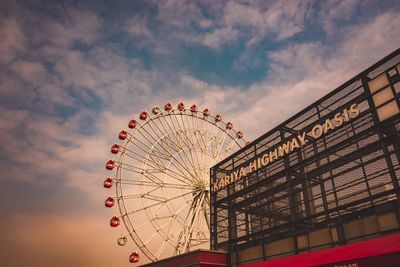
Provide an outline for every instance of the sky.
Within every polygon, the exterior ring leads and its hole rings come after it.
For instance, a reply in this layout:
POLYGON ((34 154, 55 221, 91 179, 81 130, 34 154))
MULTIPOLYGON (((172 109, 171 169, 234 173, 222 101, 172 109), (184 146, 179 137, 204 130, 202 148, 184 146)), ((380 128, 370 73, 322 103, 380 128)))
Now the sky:
POLYGON ((0 5, 0 159, 0 208, 1 212, 0 243, 2 266, 81 267, 132 266, 127 259, 133 247, 118 247, 115 242, 122 230, 109 228, 109 219, 117 210, 106 209, 103 203, 109 192, 101 185, 108 174, 103 165, 110 158, 109 147, 117 141, 117 133, 126 127, 128 121, 142 110, 170 102, 175 105, 181 101, 221 113, 226 121, 233 121, 235 129, 244 131, 246 140, 253 140, 339 86, 400 46, 400 4, 399 0, 263 1, 225 1, 215 0, 193 1, 176 0, 158 1, 99 1, 81 1, 1 0, 0 5))

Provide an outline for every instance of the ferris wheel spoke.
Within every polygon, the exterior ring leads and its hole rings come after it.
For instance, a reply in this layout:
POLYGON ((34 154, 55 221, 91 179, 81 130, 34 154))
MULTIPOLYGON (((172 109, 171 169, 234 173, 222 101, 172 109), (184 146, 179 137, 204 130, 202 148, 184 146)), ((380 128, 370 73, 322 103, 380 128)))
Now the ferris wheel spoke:
POLYGON ((175 249, 175 254, 179 254, 186 251, 190 244, 192 237, 194 224, 199 214, 202 205, 201 204, 204 199, 204 194, 200 193, 201 194, 197 194, 197 198, 193 201, 189 211, 186 217, 184 226, 179 236, 178 241, 179 246, 175 249))
MULTIPOLYGON (((155 216, 150 219, 151 222, 157 224, 153 227, 157 230, 155 231, 161 231, 167 235, 168 236, 170 236, 174 234, 170 232, 173 225, 174 221, 178 221, 179 214, 187 205, 187 203, 185 203, 181 208, 175 211, 168 215, 160 216, 156 214, 155 216), (167 220, 165 219, 169 220, 167 222, 160 226, 158 223, 158 221, 160 221, 167 220), (167 232, 165 232, 165 229, 167 229, 167 232)), ((158 212, 161 210, 162 206, 159 207, 158 212)))
MULTIPOLYGON (((152 169, 146 169, 126 164, 122 166, 129 166, 129 170, 136 172, 142 173, 148 171, 146 172, 157 173, 162 173, 164 172, 166 168, 161 165, 157 162, 156 161, 154 162, 148 163, 148 166, 152 167, 150 168, 152 169)), ((143 157, 138 157, 133 155, 127 154, 126 154, 127 156, 132 158, 140 163, 145 163, 145 161, 143 157)))
POLYGON ((205 134, 200 130, 196 130, 195 132, 196 138, 197 143, 199 148, 201 152, 201 156, 199 159, 199 165, 204 166, 204 156, 206 155, 207 151, 206 143, 203 137, 204 137, 205 134))
POLYGON ((176 159, 181 159, 179 160, 171 161, 170 164, 174 166, 177 170, 179 170, 183 169, 187 174, 186 176, 185 173, 181 171, 182 174, 186 177, 193 181, 194 180, 196 179, 195 175, 191 172, 189 167, 187 165, 187 159, 183 158, 181 155, 181 153, 177 153, 174 157, 176 159), (176 161, 176 165, 175 163, 176 161), (178 165, 180 166, 177 166, 178 165))
MULTIPOLYGON (((150 161, 146 162, 151 168, 144 169, 142 168, 134 167, 130 165, 126 164, 122 164, 120 165, 122 169, 143 175, 153 182, 160 184, 161 183, 162 185, 163 181, 157 176, 153 174, 161 173, 165 174, 168 170, 168 177, 170 177, 174 179, 187 185, 190 185, 187 181, 187 176, 184 175, 184 173, 179 173, 165 167, 159 166, 158 167, 156 163, 150 163, 150 161)), ((145 161, 138 159, 137 160, 142 163, 145 163, 145 161)))
MULTIPOLYGON (((153 220, 158 219, 170 218, 170 219, 169 222, 162 227, 154 227, 158 230, 156 231, 163 231, 166 225, 170 225, 168 227, 168 232, 170 231, 173 224, 174 220, 178 220, 180 218, 179 214, 193 201, 194 196, 192 196, 192 198, 188 200, 186 200, 185 204, 182 205, 182 207, 175 211, 171 213, 170 217, 169 216, 165 216, 161 217, 157 215, 152 218, 151 217, 151 221, 155 221, 153 220)), ((161 211, 162 206, 161 205, 157 211, 157 213, 161 211)), ((183 222, 179 224, 183 225, 183 222)), ((166 204, 165 202, 164 204, 166 204)))
POLYGON ((145 246, 149 244, 151 241, 156 235, 157 234, 161 231, 161 229, 165 228, 168 224, 170 222, 166 222, 157 229, 156 228, 156 232, 155 232, 151 235, 150 236, 147 240, 143 243, 145 246))
MULTIPOLYGON (((211 137, 209 138, 210 142, 209 141, 210 151, 210 156, 208 159, 208 160, 207 164, 211 165, 215 164, 218 159, 219 155, 218 156, 219 146, 223 146, 224 142, 225 137, 226 138, 227 130, 223 130, 217 125, 217 127, 213 127, 211 134, 211 137), (224 137, 221 137, 217 135, 217 128, 218 126, 219 130, 223 131, 223 135, 224 137)), ((215 124, 220 124, 222 122, 218 122, 215 124)))
MULTIPOLYGON (((157 165, 161 164, 164 165, 160 159, 160 158, 165 160, 167 161, 171 160, 172 156, 163 146, 160 147, 164 150, 162 151, 160 151, 157 145, 158 144, 158 140, 146 130, 147 129, 142 128, 147 134, 147 135, 151 137, 155 143, 151 146, 149 146, 140 141, 139 142, 145 147, 147 151, 147 155, 146 158, 151 157, 152 161, 155 162, 156 162, 155 157, 159 163, 157 165)), ((148 138, 141 132, 140 131, 141 136, 146 139, 148 138)))
MULTIPOLYGON (((166 150, 168 155, 172 156, 174 153, 178 151, 178 147, 174 141, 170 139, 169 138, 168 134, 170 133, 164 129, 164 131, 155 123, 155 119, 150 119, 148 123, 149 128, 153 131, 159 141, 160 147, 165 150, 166 150), (158 129, 153 129, 156 128, 158 129)), ((160 117, 157 117, 158 120, 160 120, 160 117)))
MULTIPOLYGON (((156 203, 155 203, 145 207, 132 211, 128 212, 125 214, 122 215, 129 215, 134 214, 141 211, 144 211, 151 208, 156 207, 161 204, 165 202, 158 202, 156 203)), ((182 197, 186 195, 192 194, 192 192, 188 192, 183 194, 169 199, 169 201, 177 199, 182 197)))
POLYGON ((188 149, 191 158, 188 158, 191 162, 192 165, 195 164, 192 152, 195 150, 195 147, 193 143, 188 134, 190 128, 187 128, 184 126, 183 130, 177 132, 177 134, 185 145, 188 149))
MULTIPOLYGON (((154 169, 149 169, 138 168, 131 165, 125 164, 124 164, 120 162, 119 164, 119 168, 121 168, 124 170, 140 174, 145 175, 146 173, 150 174, 151 177, 155 179, 150 179, 154 182, 162 182, 160 183, 164 182, 157 177, 157 176, 151 174, 154 173, 164 173, 164 170, 162 169, 157 169, 155 166, 154 169), (151 171, 151 172, 148 171, 152 170, 151 171)), ((182 182, 184 181, 183 179, 182 182)), ((147 175, 146 177, 148 177, 147 175)))
POLYGON ((204 218, 206 222, 206 224, 208 228, 209 231, 210 229, 210 220, 209 213, 207 212, 209 209, 210 201, 208 192, 205 196, 205 206, 203 212, 204 218))
POLYGON ((182 149, 182 145, 181 140, 176 137, 175 134, 178 128, 177 129, 173 123, 171 116, 176 116, 172 113, 170 113, 169 116, 162 116, 160 119, 160 124, 162 125, 166 132, 172 133, 171 134, 171 138, 172 136, 174 140, 172 140, 172 137, 170 140, 176 147, 175 151, 178 152, 182 149), (168 117, 170 122, 167 121, 166 117, 168 117), (167 128, 169 129, 166 129, 167 128))
POLYGON ((143 242, 143 246, 147 246, 153 239, 158 233, 159 232, 154 232, 154 234, 153 232, 147 240, 143 242))
MULTIPOLYGON (((173 147, 175 150, 177 155, 180 157, 181 161, 177 161, 186 171, 189 175, 192 174, 189 167, 188 166, 187 162, 188 160, 190 164, 190 159, 186 157, 186 161, 182 156, 181 154, 182 148, 182 144, 184 144, 183 138, 179 135, 179 131, 174 131, 171 129, 170 128, 170 132, 172 136, 174 136, 176 141, 172 140, 173 139, 168 137, 168 136, 160 138, 160 140, 162 140, 166 143, 170 144, 171 142, 176 145, 176 149, 175 147, 173 147), (176 136, 177 134, 180 138, 178 138, 176 136), (181 164, 181 162, 183 162, 186 164, 181 164)), ((159 116, 160 119, 164 119, 165 121, 165 117, 163 116, 159 116)), ((196 176, 192 176, 193 179, 196 179, 196 176)), ((173 156, 171 155, 171 157, 175 157, 173 156)), ((178 170, 181 168, 177 168, 178 170)), ((171 122, 173 123, 172 119, 171 122)))
POLYGON ((227 147, 223 152, 223 153, 227 153, 228 152, 232 149, 236 142, 237 145, 238 138, 236 137, 232 139, 227 147))
MULTIPOLYGON (((185 208, 191 204, 195 197, 195 196, 193 193, 192 196, 190 199, 186 200, 185 204, 179 209, 174 213, 174 215, 173 219, 174 219, 178 218, 180 214, 185 208)), ((184 221, 181 223, 184 224, 184 221)), ((172 224, 172 221, 171 222, 172 224)))
MULTIPOLYGON (((146 162, 144 157, 140 156, 139 157, 137 153, 132 152, 133 154, 132 156, 130 153, 126 153, 127 156, 131 157, 139 162, 143 164, 146 164, 152 168, 150 169, 137 168, 140 172, 144 172, 147 170, 148 172, 159 173, 164 173, 169 169, 165 166, 161 164, 160 164, 158 160, 152 161, 148 161, 146 162)), ((180 173, 173 172, 174 174, 179 176, 184 179, 188 178, 183 174, 185 173, 178 174, 180 173)), ((129 149, 126 149, 126 151, 129 151, 129 149)), ((155 156, 157 155, 153 155, 151 156, 155 156)))
MULTIPOLYGON (((191 126, 188 118, 188 116, 182 116, 181 114, 181 118, 184 126, 186 130, 185 129, 185 134, 189 141, 191 146, 194 148, 196 143, 193 136, 194 128, 190 128, 194 126, 192 124, 191 126), (186 127, 185 125, 185 121, 186 119, 186 127)), ((189 150, 192 163, 196 166, 193 166, 193 168, 199 178, 201 175, 197 169, 200 165, 201 167, 200 163, 196 149, 191 149, 189 150)), ((194 116, 193 114, 192 117, 194 116)))
POLYGON ((199 146, 203 148, 203 152, 206 153, 207 153, 207 141, 206 143, 205 137, 207 136, 207 132, 205 128, 204 129, 204 124, 208 123, 207 122, 203 121, 202 125, 202 129, 201 127, 197 132, 200 138, 201 144, 199 142, 199 146))
POLYGON ((218 160, 219 159, 218 150, 221 148, 219 147, 224 145, 223 140, 220 139, 220 137, 218 137, 214 135, 214 136, 209 137, 209 139, 210 141, 208 146, 210 147, 208 157, 205 157, 206 163, 204 163, 208 166, 211 166, 215 164, 218 160))
POLYGON ((134 166, 126 163, 124 163, 121 161, 113 161, 117 163, 119 168, 132 172, 137 173, 142 173, 144 169, 139 167, 134 166))
POLYGON ((189 116, 188 115, 182 112, 186 112, 184 111, 177 114, 174 113, 170 118, 171 124, 179 129, 174 131, 174 136, 175 138, 181 145, 190 149, 194 149, 195 147, 193 143, 190 139, 187 133, 189 132, 190 127, 189 125, 185 125, 183 118, 183 117, 189 116), (178 117, 180 118, 181 122, 179 122, 178 117))
POLYGON ((214 152, 213 141, 214 140, 216 140, 216 131, 219 130, 217 125, 217 123, 218 123, 220 122, 216 122, 215 124, 217 127, 212 127, 211 129, 210 136, 211 134, 210 150, 212 151, 211 154, 212 156, 214 152))
MULTIPOLYGON (((185 145, 185 148, 186 146, 190 152, 193 148, 190 144, 190 147, 188 144, 182 136, 185 135, 185 130, 186 130, 183 125, 181 126, 177 119, 177 114, 172 114, 172 116, 169 116, 170 121, 173 126, 173 127, 177 127, 182 130, 175 131, 174 130, 173 135, 180 145, 180 146, 185 145)), ((177 153, 181 160, 184 164, 184 169, 189 173, 193 173, 189 170, 192 169, 196 174, 195 169, 193 163, 190 159, 188 155, 186 153, 177 153), (185 156, 185 160, 182 155, 182 154, 185 156)), ((197 181, 199 180, 197 173, 196 175, 192 175, 192 182, 197 181)))
POLYGON ((192 181, 192 182, 196 180, 196 179, 195 175, 191 172, 186 163, 186 161, 179 153, 174 157, 177 159, 181 159, 173 162, 171 160, 170 164, 176 168, 177 170, 181 171, 182 175, 184 175, 188 180, 192 181), (177 163, 177 165, 174 163, 175 162, 177 163), (183 172, 184 170, 186 173, 183 172), (180 166, 177 166, 178 165, 180 166), (183 168, 183 171, 182 170, 183 168))
POLYGON ((195 176, 198 174, 196 173, 194 165, 189 161, 191 160, 187 158, 187 156, 185 160, 182 156, 180 152, 178 155, 180 159, 180 161, 177 161, 180 166, 188 173, 190 177, 192 182, 199 181, 199 178, 195 176), (185 164, 181 164, 182 161, 185 164), (191 171, 192 170, 194 171, 191 171))
POLYGON ((146 193, 147 194, 143 194, 142 197, 143 198, 144 198, 155 201, 161 202, 165 202, 167 199, 165 197, 157 196, 152 194, 146 193))
MULTIPOLYGON (((167 218, 171 219, 161 226, 157 227, 156 226, 157 231, 163 231, 166 236, 165 241, 169 240, 168 241, 172 246, 176 246, 177 244, 177 242, 176 242, 172 239, 173 233, 171 233, 174 220, 176 220, 180 213, 189 205, 190 201, 186 201, 186 203, 178 210, 174 213, 170 215, 166 216, 157 216, 157 214, 155 218, 156 220, 163 219, 169 219, 167 218), (167 228, 167 232, 164 231, 165 228, 167 228)), ((160 254, 164 248, 158 251, 160 254)))
POLYGON ((229 136, 227 128, 224 132, 223 138, 221 140, 219 147, 218 146, 217 152, 215 158, 218 159, 221 154, 221 153, 223 150, 224 144, 226 144, 227 137, 229 136))
POLYGON ((198 169, 197 169, 199 165, 198 154, 197 150, 195 148, 195 143, 190 136, 189 131, 190 133, 190 129, 189 126, 185 126, 183 127, 188 127, 183 130, 180 135, 183 140, 182 135, 184 135, 190 145, 187 146, 191 149, 188 149, 188 155, 186 155, 187 160, 190 165, 190 166, 195 174, 196 177, 195 177, 198 182, 201 176, 198 171, 198 169))
POLYGON ((146 157, 146 161, 149 160, 150 160, 159 167, 162 166, 164 168, 166 168, 166 164, 160 159, 166 159, 168 163, 171 160, 167 158, 164 158, 160 155, 163 155, 158 153, 154 150, 152 149, 150 149, 147 154, 146 157))
POLYGON ((142 186, 157 187, 161 187, 177 189, 191 189, 192 187, 188 185, 184 184, 178 184, 162 182, 148 181, 142 181, 133 179, 123 178, 121 182, 122 184, 133 185, 142 186))
POLYGON ((208 158, 209 160, 212 159, 212 161, 215 157, 216 149, 216 145, 215 143, 219 141, 216 140, 216 136, 215 136, 211 134, 210 143, 209 141, 210 151, 210 157, 208 158))
MULTIPOLYGON (((150 237, 145 241, 144 241, 142 246, 145 247, 150 243, 153 239, 160 231, 157 231, 150 235, 150 237)), ((159 256, 165 248, 166 242, 170 241, 169 240, 167 237, 166 239, 164 239, 162 246, 156 253, 155 256, 156 258, 159 257, 159 256)), ((166 227, 168 223, 166 223, 160 228, 162 228, 166 227)))
MULTIPOLYGON (((186 201, 184 205, 180 208, 174 212, 169 216, 165 216, 161 217, 157 215, 156 215, 152 218, 149 220, 152 222, 159 219, 170 218, 170 219, 167 223, 160 227, 156 227, 154 228, 158 231, 163 231, 163 229, 167 226, 165 225, 169 225, 169 230, 170 230, 173 224, 174 220, 181 216, 178 215, 193 201, 194 197, 193 195, 192 198, 186 201)), ((160 211, 162 207, 165 203, 159 207, 157 211, 157 213, 160 212, 160 211)), ((183 221, 181 224, 183 225, 183 221)))
POLYGON ((179 153, 179 151, 182 149, 168 136, 172 133, 168 133, 162 137, 160 137, 159 145, 162 147, 166 147, 170 149, 169 153, 170 157, 173 157, 174 154, 179 153))
POLYGON ((155 180, 163 181, 158 178, 158 177, 153 174, 156 173, 163 173, 176 180, 185 184, 189 185, 190 184, 186 181, 188 180, 188 176, 184 173, 172 163, 174 165, 175 169, 179 171, 178 173, 167 166, 160 166, 155 162, 150 161, 144 162, 146 161, 140 161, 144 164, 147 164, 150 168, 142 169, 141 175, 142 174, 147 177, 151 177, 157 179, 155 180))
MULTIPOLYGON (((204 140, 202 134, 202 139, 204 142, 204 146, 205 150, 203 156, 203 165, 206 166, 207 166, 208 156, 208 143, 205 138, 204 140)), ((203 123, 203 131, 206 139, 207 137, 208 139, 209 132, 210 132, 208 128, 209 128, 209 124, 204 122, 203 123)))
MULTIPOLYGON (((140 132, 139 133, 140 136, 136 137, 137 136, 132 136, 132 138, 129 138, 127 143, 132 145, 136 147, 142 152, 145 154, 147 153, 147 152, 150 148, 150 146, 144 143, 140 138, 141 135, 146 141, 146 137, 140 132)), ((137 155, 141 155, 142 154, 136 153, 137 155)))
MULTIPOLYGON (((159 150, 158 146, 157 145, 159 142, 160 137, 156 131, 153 131, 154 135, 158 136, 156 137, 152 135, 147 129, 143 127, 143 130, 147 135, 149 137, 153 140, 153 144, 151 147, 158 151, 161 155, 164 155, 164 152, 167 156, 167 158, 173 157, 172 156, 172 154, 166 149, 169 147, 160 146, 160 147, 163 151, 163 152, 159 150)), ((151 126, 150 123, 153 120, 149 120, 148 123, 149 127, 151 126)), ((143 137, 148 138, 146 137, 141 133, 143 137)))
POLYGON ((139 225, 134 228, 136 229, 134 229, 130 232, 129 233, 137 232, 137 231, 146 226, 146 225, 151 223, 151 222, 150 220, 146 220, 146 221, 139 225))
POLYGON ((164 242, 163 240, 162 244, 155 254, 157 258, 160 257, 161 253, 165 250, 166 247, 169 242, 169 239, 164 239, 164 242))
POLYGON ((164 170, 166 169, 165 164, 159 159, 163 157, 161 157, 158 155, 152 153, 152 150, 149 150, 147 158, 137 153, 132 152, 128 149, 125 149, 124 153, 125 152, 127 156, 131 157, 136 160, 144 164, 146 164, 150 166, 155 170, 164 170), (126 152, 129 151, 129 153, 126 152), (149 160, 150 158, 150 162, 149 160))
MULTIPOLYGON (((156 175, 154 175, 156 172, 151 172, 149 169, 147 169, 141 173, 145 179, 149 180, 149 182, 153 182, 158 186, 162 188, 165 183, 161 178, 156 175)), ((185 184, 184 180, 179 180, 184 184, 185 184)), ((162 173, 164 172, 158 172, 157 173, 162 173)))
POLYGON ((124 164, 120 164, 119 167, 120 168, 124 170, 140 174, 141 173, 141 169, 139 168, 138 168, 124 164))
POLYGON ((201 192, 197 194, 196 194, 192 203, 189 211, 187 214, 185 221, 185 226, 181 233, 181 238, 186 238, 183 247, 185 247, 187 242, 190 237, 189 235, 191 234, 193 229, 194 223, 198 214, 198 212, 200 209, 203 196, 202 192, 201 192), (189 230, 186 233, 185 232, 184 234, 185 230, 189 230))
POLYGON ((126 200, 131 199, 140 199, 142 196, 142 194, 128 194, 123 196, 117 197, 120 199, 126 200))
POLYGON ((152 193, 158 190, 160 188, 152 188, 152 189, 144 193, 136 194, 127 194, 118 198, 123 199, 130 199, 141 198, 145 198, 157 201, 165 201, 165 197, 163 200, 162 197, 152 195, 152 193))
POLYGON ((218 159, 223 148, 226 143, 225 143, 227 138, 229 134, 228 133, 228 129, 225 129, 222 133, 217 139, 216 137, 215 143, 216 141, 216 146, 214 150, 215 153, 213 153, 213 158, 218 159))
POLYGON ((172 163, 172 164, 175 168, 175 169, 179 170, 181 174, 178 173, 170 168, 168 170, 167 175, 170 177, 180 181, 186 184, 190 185, 191 184, 187 181, 190 181, 189 177, 191 176, 186 175, 180 171, 180 169, 176 167, 176 165, 172 163), (181 179, 177 177, 181 177, 183 179, 181 179))

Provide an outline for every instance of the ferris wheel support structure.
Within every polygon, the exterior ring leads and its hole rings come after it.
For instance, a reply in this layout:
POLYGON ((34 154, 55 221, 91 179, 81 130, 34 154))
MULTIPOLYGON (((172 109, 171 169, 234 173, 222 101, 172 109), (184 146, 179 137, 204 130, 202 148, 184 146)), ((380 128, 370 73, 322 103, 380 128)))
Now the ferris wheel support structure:
POLYGON ((119 215, 114 215, 110 221, 110 226, 117 227, 123 222, 128 234, 122 234, 117 243, 122 246, 126 245, 128 241, 127 235, 131 237, 137 249, 130 255, 129 260, 134 263, 139 262, 140 258, 140 252, 151 261, 156 261, 163 258, 184 253, 193 249, 209 247, 210 207, 209 186, 209 169, 220 160, 246 144, 241 131, 235 131, 231 122, 224 123, 220 114, 213 116, 207 108, 200 112, 195 104, 188 109, 180 102, 175 110, 168 102, 162 110, 157 106, 152 109, 151 115, 144 111, 140 113, 139 120, 133 119, 129 121, 128 126, 129 130, 122 130, 118 136, 122 143, 112 145, 111 152, 119 155, 118 159, 110 160, 106 163, 106 169, 115 171, 115 176, 106 178, 103 187, 110 188, 115 184, 115 195, 107 198, 105 202, 105 207, 113 207, 117 202, 119 210, 119 215))

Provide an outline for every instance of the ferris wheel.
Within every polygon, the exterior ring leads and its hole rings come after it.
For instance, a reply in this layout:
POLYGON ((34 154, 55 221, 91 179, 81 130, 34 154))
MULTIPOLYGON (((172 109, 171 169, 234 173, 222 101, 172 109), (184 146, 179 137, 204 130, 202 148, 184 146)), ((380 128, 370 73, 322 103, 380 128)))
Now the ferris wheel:
POLYGON ((138 120, 133 119, 129 121, 128 126, 129 130, 122 130, 118 136, 122 143, 111 146, 111 152, 118 155, 117 159, 111 159, 106 164, 106 169, 113 170, 114 176, 106 178, 104 182, 104 188, 110 188, 115 187, 115 195, 108 197, 105 202, 105 207, 113 207, 116 203, 119 209, 118 214, 112 217, 110 221, 110 227, 118 227, 122 221, 127 229, 116 242, 121 246, 126 246, 129 237, 133 240, 135 249, 129 257, 129 262, 138 263, 142 254, 151 261, 155 261, 168 257, 181 254, 194 249, 209 248, 209 215, 210 206, 209 191, 210 183, 209 172, 210 168, 219 161, 246 144, 241 131, 235 131, 231 122, 223 122, 221 115, 212 115, 209 109, 199 110, 195 104, 188 109, 183 103, 178 103, 176 110, 170 103, 166 103, 162 111, 158 106, 152 108, 151 113, 141 112, 138 120))

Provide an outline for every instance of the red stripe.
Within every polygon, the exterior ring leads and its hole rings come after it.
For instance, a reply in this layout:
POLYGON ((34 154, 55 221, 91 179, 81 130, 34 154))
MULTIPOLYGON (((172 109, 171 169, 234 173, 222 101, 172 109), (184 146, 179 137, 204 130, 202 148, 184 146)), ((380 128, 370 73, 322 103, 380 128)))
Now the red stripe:
POLYGON ((241 267, 268 267, 283 266, 288 267, 292 266, 301 267, 312 266, 335 267, 363 267, 376 266, 385 267, 400 266, 400 234, 393 234, 387 236, 328 249, 321 250, 294 256, 287 257, 263 262, 241 265, 241 267))

